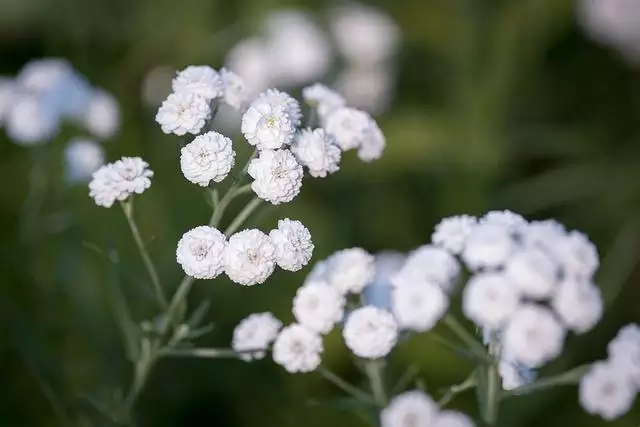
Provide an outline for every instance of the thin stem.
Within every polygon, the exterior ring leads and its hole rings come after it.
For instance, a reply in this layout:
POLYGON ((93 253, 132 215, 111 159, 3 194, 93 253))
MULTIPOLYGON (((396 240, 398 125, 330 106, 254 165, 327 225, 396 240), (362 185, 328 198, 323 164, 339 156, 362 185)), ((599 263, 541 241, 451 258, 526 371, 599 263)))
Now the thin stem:
POLYGON ((184 303, 191 288, 196 279, 193 277, 185 275, 171 301, 167 310, 165 327, 176 326, 180 319, 178 319, 181 307, 184 307, 184 303))
POLYGON ((466 380, 459 384, 451 386, 443 396, 438 400, 437 405, 441 408, 445 407, 453 398, 462 393, 473 388, 477 385, 476 379, 474 374, 471 374, 466 380))
POLYGON ((136 362, 135 367, 134 378, 127 395, 125 399, 125 409, 128 415, 129 414, 142 390, 153 367, 158 358, 157 344, 144 339, 141 344, 140 359, 136 362))
POLYGON ((461 323, 451 314, 446 314, 443 319, 443 321, 469 348, 476 356, 489 363, 493 363, 493 359, 488 356, 485 347, 475 339, 473 335, 467 331, 461 323))
POLYGON ((592 365, 582 365, 575 368, 555 376, 540 379, 533 382, 502 393, 502 399, 513 397, 540 391, 550 388, 563 385, 573 385, 578 384, 583 376, 587 373, 591 366, 592 365))
POLYGON ((188 348, 186 349, 167 349, 160 353, 162 356, 171 357, 183 357, 206 358, 239 358, 243 354, 232 349, 204 348, 188 348))
POLYGON ((414 377, 419 373, 420 369, 415 365, 410 365, 405 371, 402 376, 398 380, 391 390, 391 394, 394 395, 402 391, 404 391, 414 377))
POLYGON ((366 373, 369 379, 370 385, 376 404, 380 407, 385 407, 387 403, 387 398, 385 390, 383 375, 384 365, 384 361, 378 360, 373 360, 366 363, 365 368, 366 373))
POLYGON ((209 226, 217 228, 220 222, 225 211, 233 199, 238 196, 245 193, 251 191, 251 187, 249 184, 238 188, 238 184, 233 184, 228 190, 222 198, 217 204, 213 212, 209 222, 209 226))
POLYGON ((360 401, 364 403, 376 406, 376 402, 373 398, 363 391, 347 382, 327 368, 322 366, 318 367, 318 372, 326 379, 335 385, 339 388, 360 401))
MULTIPOLYGON (((483 401, 482 416, 487 425, 492 426, 497 423, 499 409, 501 385, 500 384, 500 376, 497 367, 495 363, 486 364, 486 372, 485 376, 486 380, 486 392, 483 401)), ((495 331, 491 331, 489 339, 489 355, 495 355, 499 354, 499 344, 497 335, 495 331)))
POLYGON ((160 306, 164 309, 168 308, 168 304, 161 287, 159 276, 146 247, 134 218, 133 213, 133 200, 128 200, 121 203, 125 216, 128 222, 133 236, 143 260, 149 275, 150 275, 152 284, 160 306))
POLYGON ((255 210, 259 207, 262 202, 261 198, 255 197, 240 211, 238 215, 228 227, 225 231, 224 234, 228 237, 240 228, 242 225, 255 210))

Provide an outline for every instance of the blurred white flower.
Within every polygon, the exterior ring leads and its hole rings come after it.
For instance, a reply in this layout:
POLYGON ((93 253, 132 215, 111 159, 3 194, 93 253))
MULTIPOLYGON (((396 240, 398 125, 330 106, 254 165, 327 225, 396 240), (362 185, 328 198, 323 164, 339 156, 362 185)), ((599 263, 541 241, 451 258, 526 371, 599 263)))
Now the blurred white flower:
POLYGON ((237 325, 233 332, 232 349, 239 353, 239 357, 244 361, 259 360, 264 358, 267 349, 271 343, 275 340, 282 325, 282 323, 269 312, 251 314, 237 325))
POLYGON ((373 278, 375 273, 374 257, 363 249, 355 247, 338 251, 331 255, 327 260, 327 267, 324 274, 325 280, 337 289, 343 294, 352 293, 360 293, 373 278))
POLYGON ((335 139, 321 128, 313 129, 303 129, 295 139, 291 147, 291 150, 301 164, 307 167, 311 176, 323 178, 339 170, 339 165, 341 158, 341 149, 335 144, 335 139))
POLYGON ((261 150, 271 149, 270 150, 278 149, 290 144, 293 139, 295 131, 294 126, 284 106, 275 106, 262 102, 254 102, 242 116, 241 131, 249 143, 261 150))
POLYGON ((439 413, 433 426, 434 427, 475 427, 475 423, 466 415, 460 412, 450 410, 446 410, 439 413))
POLYGON ((44 58, 31 61, 24 65, 16 77, 16 82, 23 90, 34 93, 41 93, 46 92, 52 89, 69 76, 75 73, 72 66, 66 60, 59 58, 44 58))
POLYGON ((384 135, 375 120, 371 119, 369 129, 366 138, 363 139, 361 144, 358 148, 357 154, 361 161, 368 163, 377 160, 381 157, 386 145, 386 139, 384 135))
POLYGON ((90 179, 93 173, 104 164, 104 151, 101 145, 90 139, 80 138, 71 139, 65 148, 64 154, 66 174, 66 178, 70 182, 86 181, 90 179))
POLYGON ((213 279, 222 273, 223 269, 223 255, 226 245, 226 237, 218 229, 208 226, 199 226, 183 234, 177 245, 176 255, 176 259, 183 269, 186 274, 197 279, 213 279))
POLYGON ((98 206, 111 207, 115 201, 123 201, 135 194, 141 194, 150 187, 153 173, 148 167, 150 165, 138 157, 122 157, 121 159, 113 163, 106 164, 93 173, 93 178, 89 185, 90 190, 89 194, 98 206))
POLYGON ((375 271, 373 279, 366 286, 362 294, 365 304, 374 306, 391 311, 391 306, 392 288, 391 279, 403 265, 405 260, 405 255, 398 252, 382 252, 375 255, 374 263, 375 271))
POLYGON ((337 289, 322 281, 312 281, 305 284, 299 288, 293 301, 293 313, 298 323, 312 331, 322 334, 326 334, 330 332, 336 323, 342 320, 344 313, 345 298, 337 289))
POLYGON ((225 103, 237 110, 240 110, 244 109, 248 101, 249 95, 247 91, 244 79, 237 74, 225 68, 220 69, 220 74, 224 87, 223 99, 225 103))
POLYGON ((380 412, 380 427, 431 427, 437 422, 438 412, 438 408, 435 402, 426 394, 422 391, 418 390, 412 390, 398 395, 393 398, 387 407, 380 412))
POLYGON ((316 108, 320 119, 322 120, 328 116, 332 112, 336 109, 346 105, 346 100, 342 95, 324 85, 316 82, 315 84, 305 87, 302 92, 303 98, 308 105, 316 108))
POLYGON ((197 136, 192 142, 181 148, 180 164, 182 172, 186 179, 193 183, 197 184, 204 187, 209 185, 211 181, 216 182, 220 182, 225 179, 235 164, 235 152, 234 152, 231 139, 217 132, 212 131, 197 136))
POLYGON ((607 421, 611 421, 626 413, 630 410, 638 392, 629 380, 627 371, 621 366, 615 363, 607 362, 597 362, 592 365, 588 373, 583 376, 580 382, 579 389, 579 401, 581 405, 588 413, 599 415, 607 421))
POLYGON ((459 215, 445 218, 438 223, 432 236, 432 243, 445 249, 454 254, 460 254, 464 247, 467 239, 477 222, 475 217, 467 215, 459 215))
POLYGON ((344 325, 343 334, 346 346, 358 357, 369 359, 377 359, 387 356, 396 344, 398 337, 398 326, 392 314, 385 310, 372 306, 365 306, 354 310, 348 316, 344 325))
POLYGON ((608 345, 608 353, 610 361, 621 369, 626 372, 628 379, 632 381, 636 388, 640 391, 640 327, 636 324, 629 324, 622 328, 615 337, 608 345))
POLYGON ((171 93, 160 107, 156 115, 156 120, 161 126, 162 131, 166 134, 172 133, 181 136, 187 133, 198 134, 209 119, 211 115, 211 111, 208 100, 198 95, 186 92, 171 93))
POLYGON ((248 173, 254 180, 251 187, 257 196, 275 205, 289 202, 297 196, 301 189, 303 174, 303 168, 296 160, 291 151, 282 149, 283 150, 262 150, 257 158, 250 161, 248 169, 248 173))
POLYGON ((0 76, 0 127, 2 127, 5 117, 18 96, 18 89, 13 79, 8 78, 0 76))
POLYGON ((432 329, 448 309, 449 303, 448 297, 436 283, 424 282, 414 282, 396 286, 392 292, 392 312, 400 328, 412 330, 420 332, 424 332, 432 329))
POLYGON ((93 134, 96 138, 104 139, 108 139, 114 136, 120 127, 120 112, 117 100, 110 94, 102 90, 94 90, 91 95, 87 108, 84 115, 84 124, 89 132, 93 134))
POLYGON ((273 347, 273 361, 282 366, 290 373, 304 373, 313 371, 321 364, 321 355, 323 351, 323 345, 321 336, 298 324, 292 324, 282 329, 275 341, 273 347))
POLYGON ((308 264, 312 256, 314 247, 309 230, 299 221, 286 218, 278 221, 278 228, 270 231, 269 236, 276 249, 275 255, 277 265, 285 270, 292 271, 297 271, 308 264))
POLYGON ((568 278, 561 283, 556 291, 552 301, 552 307, 568 329, 580 334, 590 331, 598 322, 601 318, 604 310, 602 298, 599 290, 597 286, 589 282, 581 282, 568 278))
POLYGON ((586 235, 577 231, 572 231, 557 243, 555 251, 563 268, 564 276, 579 279, 588 280, 593 276, 599 265, 599 258, 596 247, 590 241, 586 235))
POLYGON ((514 240, 507 227, 489 223, 485 224, 481 223, 474 228, 468 237, 462 255, 463 260, 472 271, 478 270, 484 268, 497 268, 503 266, 513 254, 516 248, 514 240))
POLYGON ((396 287, 405 284, 429 282, 433 282, 437 284, 447 293, 451 291, 460 272, 460 266, 456 258, 447 251, 438 247, 430 245, 423 245, 410 253, 401 269, 392 277, 392 282, 396 287))
POLYGON ((521 215, 508 210, 496 210, 487 212, 478 222, 481 224, 489 224, 504 227, 511 233, 517 233, 529 224, 527 222, 521 215))
POLYGON ((522 294, 527 297, 537 299, 542 299, 550 297, 555 290, 559 276, 559 269, 557 264, 544 252, 536 247, 531 249, 515 253, 507 262, 505 266, 504 273, 508 280, 519 289, 522 294))
POLYGON ((240 41, 231 49, 227 56, 225 64, 227 68, 232 70, 244 79, 249 98, 251 98, 267 88, 271 85, 273 79, 272 74, 272 63, 266 42, 257 37, 252 37, 240 41))
POLYGON ((479 273, 469 279, 463 292, 462 308, 465 316, 471 320, 479 326, 492 329, 498 329, 504 325, 520 308, 520 294, 517 288, 500 273, 479 273))
POLYGON ((251 286, 264 283, 269 276, 273 273, 275 266, 275 247, 268 236, 259 230, 255 229, 248 229, 238 232, 230 237, 223 256, 225 273, 232 281, 247 286, 251 286))
POLYGON ((339 147, 344 151, 359 148, 369 136, 372 119, 366 112, 351 108, 343 107, 335 110, 326 117, 325 127, 326 131, 334 137, 339 147))
POLYGON ((536 247, 541 249, 550 254, 553 254, 554 261, 558 262, 559 260, 555 258, 555 251, 560 241, 565 238, 566 230, 564 226, 555 220, 547 220, 543 221, 533 221, 521 230, 520 238, 525 247, 536 247))
POLYGON ((39 145, 47 142, 56 135, 59 129, 59 116, 56 111, 48 107, 40 97, 28 95, 24 95, 15 99, 5 118, 5 127, 7 134, 11 140, 17 144, 26 146, 39 145))
POLYGON ((534 371, 519 363, 511 361, 509 358, 503 355, 500 360, 498 366, 498 372, 501 378, 502 388, 505 390, 512 390, 532 382, 535 377, 534 371))
POLYGON ((146 105, 152 107, 157 108, 168 96, 172 91, 172 82, 177 71, 171 67, 162 65, 153 68, 147 72, 143 80, 141 92, 142 98, 146 105))
POLYGON ((224 83, 218 72, 211 67, 206 65, 196 66, 192 65, 178 72, 172 83, 172 88, 175 93, 181 93, 198 95, 209 101, 216 98, 222 97, 224 93, 224 83))
POLYGON ((371 114, 376 115, 380 114, 387 110, 390 105, 395 93, 395 72, 389 65, 372 67, 348 67, 339 74, 336 83, 336 88, 344 97, 350 106, 366 111, 371 114))

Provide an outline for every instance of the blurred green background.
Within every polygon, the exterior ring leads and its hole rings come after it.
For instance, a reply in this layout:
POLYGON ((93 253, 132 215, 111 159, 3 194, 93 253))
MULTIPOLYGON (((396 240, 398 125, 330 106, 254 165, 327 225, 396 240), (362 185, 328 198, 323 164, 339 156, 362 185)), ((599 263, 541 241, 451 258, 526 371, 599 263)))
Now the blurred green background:
MULTIPOLYGON (((640 320, 640 143, 640 68, 585 36, 576 19, 576 5, 570 0, 381 0, 373 3, 387 11, 401 27, 403 40, 396 59, 397 85, 391 108, 378 118, 389 145, 381 161, 364 165, 352 154, 345 156, 340 172, 324 180, 306 179, 300 197, 251 221, 268 230, 282 217, 298 218, 311 229, 316 245, 316 260, 344 247, 361 246, 372 252, 390 249, 405 251, 429 241, 433 226, 445 215, 461 213, 479 214, 491 208, 509 208, 533 219, 553 217, 592 236, 603 260, 597 279, 609 304, 605 320, 587 336, 569 339, 565 357, 547 369, 551 372, 604 357, 606 344, 622 324, 640 320)), ((27 195, 31 150, 14 145, 0 131, 0 257, 1 367, 0 426, 60 426, 66 416, 72 425, 108 426, 87 400, 109 401, 109 392, 128 383, 131 374, 110 304, 114 289, 121 289, 134 309, 137 322, 154 316, 152 300, 146 291, 147 277, 120 209, 96 208, 83 185, 70 187, 64 182, 61 151, 71 131, 65 128, 47 151, 46 195, 31 243, 19 243, 20 211, 27 195), (119 258, 114 267, 94 246, 119 258)), ((122 105, 123 126, 117 137, 104 145, 110 162, 123 155, 142 155, 156 173, 151 189, 137 200, 137 217, 167 289, 173 291, 183 275, 174 259, 175 244, 184 231, 207 220, 209 213, 201 192, 181 176, 178 166, 178 138, 163 135, 154 120, 155 109, 144 106, 140 94, 145 73, 160 64, 181 68, 189 64, 223 65, 224 55, 236 40, 254 31, 264 14, 279 7, 300 7, 321 13, 329 3, 320 1, 235 0, 0 0, 0 74, 14 75, 29 59, 51 56, 66 58, 92 82, 113 92, 122 105)), ((135 409, 140 426, 356 426, 362 421, 335 405, 322 404, 340 393, 316 374, 291 376, 268 361, 249 364, 233 360, 171 360, 160 361, 135 409)), ((201 340, 202 345, 227 347, 235 323, 252 312, 270 310, 286 321, 291 320, 291 298, 310 267, 296 274, 278 271, 266 284, 246 289, 223 280, 197 282, 190 299, 192 307, 205 298, 211 302, 210 318, 216 329, 201 340)), ((501 426, 599 426, 605 423, 579 409, 575 386, 505 403, 501 426)), ((420 378, 435 395, 441 388, 464 379, 471 368, 424 335, 402 345, 391 364, 390 375, 396 375, 410 362, 420 366, 420 378)), ((344 377, 357 382, 359 378, 338 335, 326 339, 325 362, 344 377)), ((639 405, 612 426, 635 427, 640 423, 639 405)), ((452 406, 476 413, 473 393, 458 398, 452 406)))

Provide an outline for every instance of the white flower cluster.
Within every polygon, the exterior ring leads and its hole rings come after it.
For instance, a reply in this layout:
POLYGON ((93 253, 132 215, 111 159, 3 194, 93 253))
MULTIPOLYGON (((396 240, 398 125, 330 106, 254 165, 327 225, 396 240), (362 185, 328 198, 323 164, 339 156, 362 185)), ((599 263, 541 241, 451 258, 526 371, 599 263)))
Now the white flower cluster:
POLYGON ((269 312, 252 314, 240 322, 233 331, 232 347, 234 351, 238 352, 241 359, 248 362, 249 361, 263 359, 266 351, 271 343, 275 340, 282 325, 282 323, 269 312))
POLYGON ((123 201, 135 194, 141 194, 150 187, 153 173, 148 167, 149 165, 139 157, 124 157, 115 162, 107 164, 101 167, 93 173, 91 182, 89 184, 89 194, 98 206, 106 207, 110 207, 117 201, 123 201))
POLYGON ((581 380, 579 390, 579 400, 582 407, 589 413, 599 415, 606 420, 613 420, 628 412, 632 407, 640 388, 640 327, 636 324, 629 324, 621 329, 613 340, 608 344, 608 360, 594 363, 581 380))
POLYGON ((431 397, 422 391, 418 390, 408 391, 394 397, 387 407, 382 410, 380 414, 380 427, 475 427, 474 423, 469 417, 462 413, 450 410, 445 410, 441 411, 431 397))
POLYGON ((200 279, 213 279, 223 272, 234 282, 247 286, 251 286, 263 283, 273 272, 276 265, 288 271, 297 271, 310 261, 314 247, 309 231, 301 222, 288 219, 278 221, 278 228, 271 231, 268 235, 257 229, 248 229, 235 233, 228 238, 217 229, 209 226, 199 226, 185 233, 179 241, 176 252, 176 259, 187 275, 200 279))

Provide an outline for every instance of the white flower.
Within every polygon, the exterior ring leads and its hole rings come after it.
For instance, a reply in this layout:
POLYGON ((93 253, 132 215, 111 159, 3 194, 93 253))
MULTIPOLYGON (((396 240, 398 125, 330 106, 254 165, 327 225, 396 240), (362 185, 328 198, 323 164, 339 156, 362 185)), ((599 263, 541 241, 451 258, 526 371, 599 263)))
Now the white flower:
POLYGON ((510 282, 517 287, 524 296, 536 299, 542 299, 550 297, 555 290, 559 274, 559 269, 557 264, 552 261, 546 253, 541 250, 533 247, 532 249, 519 252, 514 254, 506 263, 504 273, 510 282))
POLYGON ((568 278, 563 281, 559 286, 552 300, 552 307, 560 318, 568 328, 578 333, 584 333, 590 331, 598 322, 602 316, 604 308, 602 298, 599 289, 594 284, 587 282, 581 282, 568 278))
POLYGON ((269 236, 276 249, 276 264, 285 270, 292 271, 298 271, 310 261, 314 247, 309 230, 299 221, 286 218, 278 221, 278 228, 270 231, 269 236))
POLYGON ((199 226, 183 234, 177 245, 176 255, 176 259, 183 269, 186 274, 197 279, 213 279, 222 273, 223 269, 223 256, 226 245, 226 237, 218 229, 208 226, 199 226))
POLYGON ((166 134, 173 133, 180 136, 187 133, 198 134, 212 114, 209 103, 206 99, 201 96, 187 92, 179 92, 170 94, 160 107, 156 115, 156 121, 161 125, 162 131, 166 134))
POLYGON ((0 127, 1 127, 5 117, 8 112, 15 101, 18 91, 17 86, 13 80, 8 78, 2 77, 0 75, 0 127))
POLYGON ((363 111, 351 108, 341 107, 329 114, 324 125, 326 131, 334 137, 339 147, 344 151, 358 148, 363 145, 365 140, 370 138, 372 119, 370 115, 363 111))
POLYGON ((252 103, 256 105, 263 104, 270 105, 273 109, 283 108, 292 124, 295 128, 300 125, 302 116, 301 109, 299 102, 288 94, 274 89, 268 89, 268 90, 260 94, 257 99, 252 103))
POLYGON ((538 368, 558 356, 562 350, 566 331, 562 325, 558 322, 551 311, 543 307, 532 304, 523 304, 516 312, 508 323, 502 335, 502 342, 505 353, 510 355, 514 362, 519 362, 531 368, 538 368))
POLYGON ((321 355, 323 351, 323 345, 321 336, 298 324, 291 324, 283 329, 276 339, 272 350, 274 362, 283 366, 289 373, 302 373, 314 371, 321 363, 321 355))
POLYGON ((352 66, 342 69, 336 78, 335 85, 336 89, 346 98, 348 106, 364 110, 371 114, 376 115, 380 114, 387 110, 395 94, 396 78, 396 73, 394 63, 389 63, 374 67, 364 66, 352 66))
POLYGON ((321 119, 325 118, 333 111, 338 108, 346 106, 346 101, 342 95, 324 85, 316 82, 315 84, 305 87, 302 92, 303 98, 307 104, 317 109, 318 114, 321 119))
POLYGON ((502 326, 519 310, 520 304, 520 294, 518 290, 503 274, 497 273, 479 273, 472 277, 467 283, 463 292, 463 297, 462 306, 465 316, 480 326, 492 329, 498 329, 502 326))
POLYGON ((460 272, 460 267, 455 257, 445 250, 431 245, 423 245, 410 253, 407 257, 405 263, 392 279, 393 286, 399 286, 405 283, 426 282, 436 282, 446 293, 451 291, 460 272))
POLYGON ((486 224, 480 224, 474 228, 467 239, 465 247, 462 253, 462 258, 470 269, 475 271, 484 268, 497 268, 503 265, 513 253, 515 249, 515 243, 507 228, 503 226, 495 224, 488 223, 486 224))
POLYGON ((408 329, 420 332, 431 330, 447 310, 449 304, 448 297, 437 284, 426 282, 414 282, 395 287, 392 292, 392 311, 401 329, 408 329))
POLYGON ((238 41, 228 53, 225 63, 227 67, 243 78, 246 85, 247 93, 250 98, 254 96, 259 92, 267 88, 273 82, 272 62, 266 42, 260 37, 253 37, 238 41))
POLYGON ((84 117, 84 124, 89 132, 93 134, 96 138, 105 139, 111 138, 118 131, 120 124, 120 115, 119 106, 117 100, 110 94, 101 90, 94 90, 91 96, 84 117))
POLYGON ((640 391, 640 327, 636 324, 629 324, 621 329, 613 340, 608 344, 608 353, 611 363, 614 363, 626 372, 628 377, 640 391))
POLYGON ((44 92, 50 90, 62 80, 75 73, 72 66, 66 60, 58 58, 44 58, 42 59, 32 60, 23 66, 16 78, 16 81, 20 87, 29 92, 35 93, 44 92))
POLYGON ((391 310, 392 287, 391 279, 403 265, 405 260, 405 255, 397 252, 382 252, 375 255, 375 273, 373 279, 365 288, 362 294, 363 298, 363 303, 367 305, 372 305, 387 310, 391 310))
POLYGON ((123 201, 134 194, 141 194, 150 187, 153 173, 148 167, 149 165, 139 157, 124 157, 117 161, 103 166, 93 173, 93 178, 89 185, 90 195, 98 206, 111 207, 116 200, 123 201))
POLYGON ((282 323, 269 312, 251 314, 237 325, 233 332, 232 349, 237 352, 242 360, 247 361, 263 359, 268 346, 275 340, 282 325, 282 323))
POLYGON ((364 288, 373 278, 375 272, 374 257, 362 248, 351 248, 338 251, 331 255, 327 260, 326 280, 343 294, 352 293, 360 293, 364 288))
POLYGON ((387 407, 382 410, 380 414, 380 423, 381 427, 432 427, 436 421, 438 416, 438 408, 435 402, 427 395, 423 392, 418 390, 413 390, 401 394, 394 397, 387 407))
POLYGON ((248 169, 248 173, 254 180, 251 187, 257 196, 275 205, 289 202, 297 196, 301 189, 303 175, 304 175, 302 166, 297 162, 293 154, 288 150, 265 150, 261 151, 258 158, 251 160, 248 169))
POLYGON ((66 177, 70 182, 85 181, 92 177, 93 173, 104 164, 104 150, 99 144, 92 140, 80 138, 71 139, 65 149, 64 154, 66 170, 66 177))
POLYGON ((224 84, 219 74, 209 66, 203 65, 201 66, 189 66, 183 70, 178 72, 177 76, 173 79, 172 86, 174 92, 179 93, 195 94, 204 98, 210 100, 223 96, 224 90, 224 84))
POLYGON ((223 256, 225 273, 233 281, 242 285, 249 286, 263 283, 273 273, 275 266, 275 247, 267 235, 256 229, 249 229, 238 232, 230 237, 223 256))
POLYGON ((475 217, 467 215, 460 215, 445 218, 438 223, 432 236, 432 243, 445 249, 454 254, 460 254, 464 247, 467 239, 477 222, 475 217))
POLYGON ((480 224, 490 224, 505 227, 512 233, 516 233, 524 227, 528 225, 527 221, 520 215, 508 210, 501 211, 490 211, 483 216, 479 221, 480 224))
POLYGON ((339 165, 341 158, 341 149, 335 144, 335 139, 321 128, 318 128, 313 130, 309 129, 302 130, 291 146, 291 150, 296 157, 300 164, 307 167, 311 176, 316 177, 324 177, 339 170, 339 165))
POLYGON ((542 249, 547 252, 555 255, 559 242, 565 238, 566 230, 564 226, 555 220, 546 220, 544 221, 532 221, 520 231, 520 237, 524 245, 530 247, 537 247, 542 249))
POLYGON ((295 130, 294 126, 284 107, 280 106, 275 106, 262 102, 255 103, 254 101, 242 117, 241 126, 241 131, 249 143, 261 150, 272 149, 277 149, 289 144, 292 142, 295 130))
POLYGON ((180 164, 182 172, 186 179, 193 183, 197 184, 204 187, 209 185, 211 181, 219 182, 225 179, 235 164, 235 153, 233 149, 231 139, 217 132, 211 131, 204 134, 197 136, 192 142, 181 148, 180 164))
POLYGON ((304 281, 304 285, 305 284, 312 281, 322 280, 326 281, 327 276, 328 272, 328 268, 329 264, 327 260, 323 260, 315 263, 311 271, 307 275, 304 281))
POLYGON ((384 357, 389 354, 397 342, 398 336, 398 326, 392 314, 385 310, 372 306, 366 306, 354 310, 347 318, 343 331, 343 337, 348 348, 358 357, 370 359, 376 359, 384 357))
POLYGON ((238 110, 243 109, 247 103, 248 99, 248 93, 243 78, 228 69, 223 68, 219 71, 224 85, 224 93, 223 98, 225 103, 238 110))
POLYGON ((312 331, 322 334, 328 334, 335 324, 343 319, 344 312, 345 298, 339 291, 325 282, 321 281, 306 282, 304 286, 299 288, 293 301, 293 313, 298 323, 312 331))
POLYGON ((364 162, 371 162, 380 158, 386 146, 386 140, 381 130, 375 121, 376 120, 371 119, 369 128, 366 135, 358 149, 357 154, 360 159, 364 162))
POLYGON ((572 231, 563 239, 558 242, 558 246, 554 251, 560 259, 564 272, 565 276, 581 279, 589 279, 592 277, 599 265, 599 259, 597 250, 585 234, 576 231, 572 231))
POLYGON ((46 142, 53 138, 59 129, 59 116, 56 111, 44 103, 43 100, 35 96, 22 96, 17 98, 5 117, 5 127, 7 134, 12 141, 18 144, 28 146, 41 144, 46 142))
POLYGON ((629 380, 628 375, 624 367, 610 362, 597 362, 591 366, 590 371, 582 377, 579 387, 579 401, 581 405, 588 413, 600 415, 604 420, 611 421, 628 412, 631 408, 636 397, 637 392, 629 380))
POLYGON ((466 415, 460 412, 450 410, 446 410, 439 413, 433 426, 434 427, 475 427, 475 423, 466 415))

